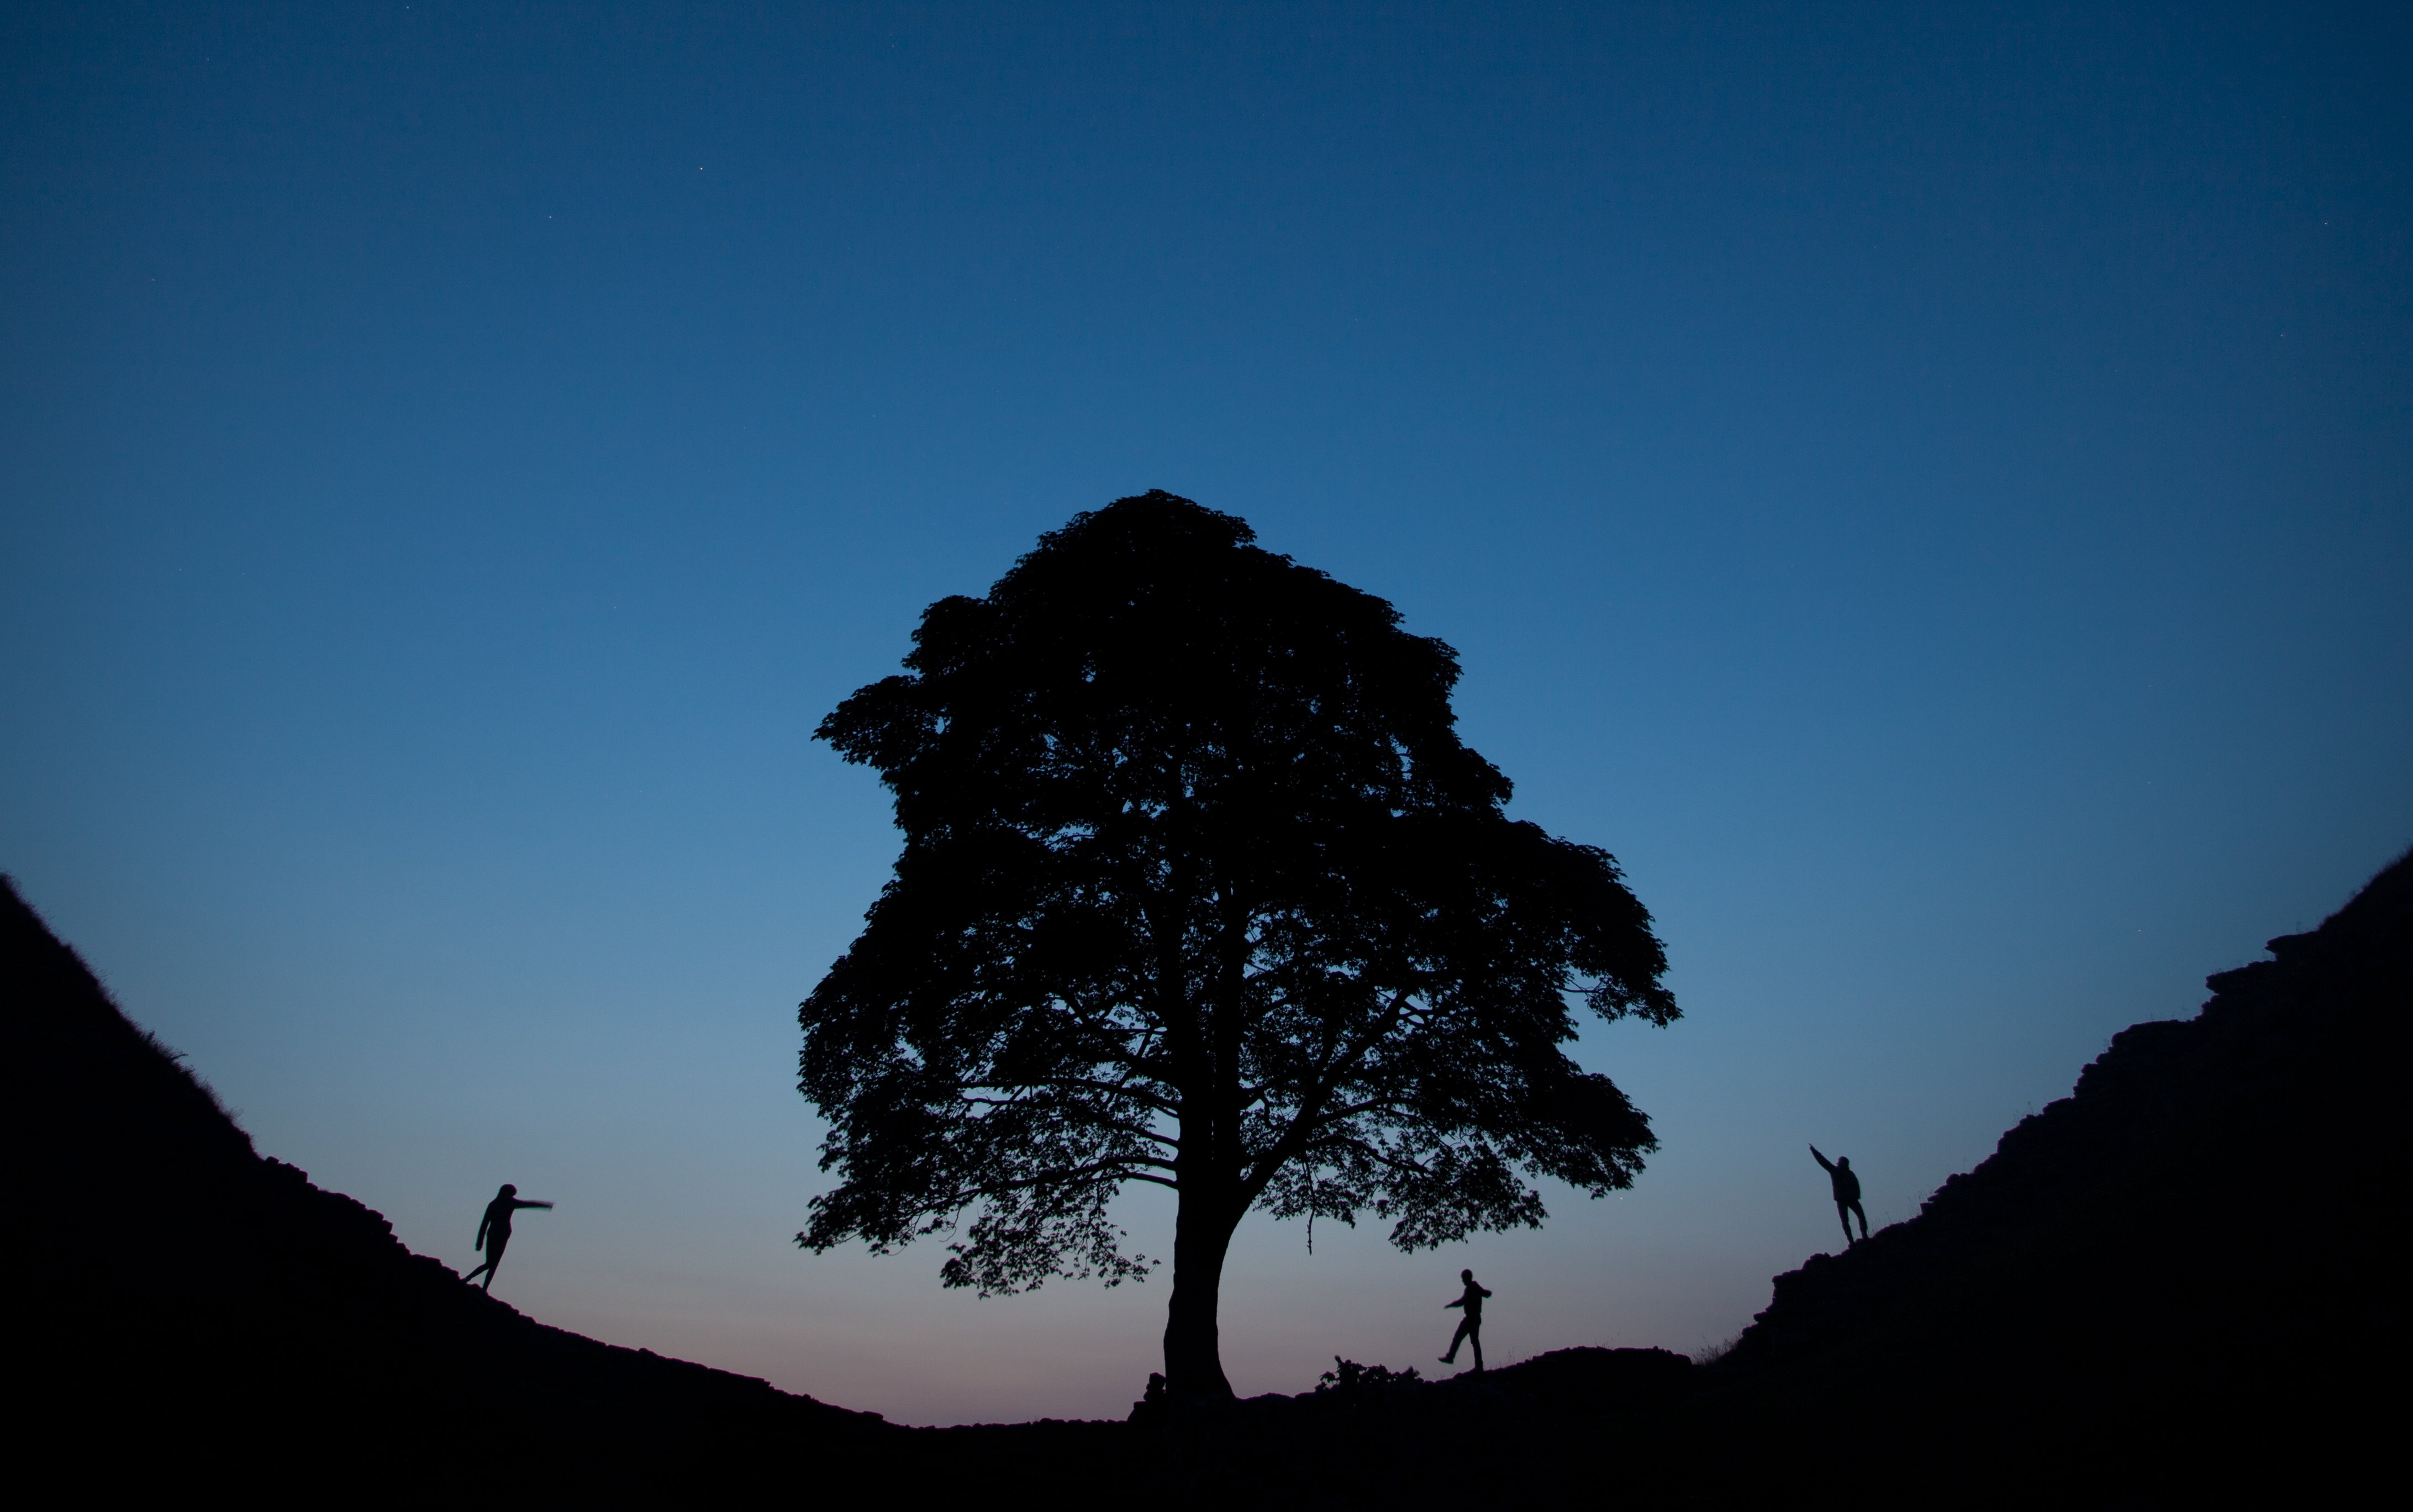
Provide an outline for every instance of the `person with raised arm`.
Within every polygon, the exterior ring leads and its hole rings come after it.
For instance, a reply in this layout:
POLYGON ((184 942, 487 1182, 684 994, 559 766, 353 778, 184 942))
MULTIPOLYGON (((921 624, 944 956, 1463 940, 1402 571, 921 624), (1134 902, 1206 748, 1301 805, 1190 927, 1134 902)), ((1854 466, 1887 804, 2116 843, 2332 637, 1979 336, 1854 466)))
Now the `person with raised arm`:
POLYGON ((1868 1224, 1860 1201, 1860 1185, 1847 1157, 1841 1157, 1830 1163, 1813 1144, 1810 1148, 1815 1161, 1829 1174, 1832 1194, 1846 1238, 1847 1249, 1853 1245, 1852 1218, 1858 1216, 1860 1227, 1859 1238, 1864 1239, 1868 1237, 1868 1224))
POLYGON ((486 1257, 483 1263, 464 1277, 465 1282, 476 1281, 482 1272, 485 1279, 483 1289, 490 1293, 496 1272, 511 1237, 513 1213, 521 1208, 553 1208, 553 1202, 518 1199, 516 1185, 506 1183, 500 1187, 497 1196, 488 1204, 481 1218, 473 1248, 482 1251, 486 1257))

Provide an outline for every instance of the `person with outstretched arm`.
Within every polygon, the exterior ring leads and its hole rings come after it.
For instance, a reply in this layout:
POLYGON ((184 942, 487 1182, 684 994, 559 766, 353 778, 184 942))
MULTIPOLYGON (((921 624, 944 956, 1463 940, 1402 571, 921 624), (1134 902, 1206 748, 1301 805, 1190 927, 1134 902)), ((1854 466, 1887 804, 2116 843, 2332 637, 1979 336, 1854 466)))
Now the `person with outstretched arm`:
POLYGON ((1472 1345, 1473 1357, 1473 1369, 1479 1372, 1485 1369, 1480 1340, 1483 1300, 1493 1294, 1476 1282, 1470 1269, 1461 1269, 1464 1289, 1460 1297, 1444 1305, 1445 1309, 1458 1308, 1463 1310, 1463 1315, 1446 1354, 1439 1357, 1441 1363, 1453 1364, 1461 1341, 1472 1345))
POLYGON ((1810 1149, 1815 1160, 1829 1175, 1833 1198, 1842 1223, 1848 1248, 1855 1243, 1852 1231, 1852 1218, 1858 1216, 1860 1227, 1859 1238, 1864 1239, 1868 1237, 1868 1224, 1860 1201, 1860 1186, 1858 1177, 1852 1170, 1848 1157, 1840 1157, 1831 1163, 1812 1145, 1810 1149))
POLYGON ((480 1223, 474 1248, 482 1251, 486 1257, 483 1263, 464 1277, 465 1281, 476 1281, 482 1272, 484 1279, 484 1289, 490 1293, 496 1272, 511 1237, 513 1213, 520 1208, 553 1208, 553 1202, 518 1199, 515 1185, 506 1182, 500 1187, 497 1196, 487 1205, 480 1223))

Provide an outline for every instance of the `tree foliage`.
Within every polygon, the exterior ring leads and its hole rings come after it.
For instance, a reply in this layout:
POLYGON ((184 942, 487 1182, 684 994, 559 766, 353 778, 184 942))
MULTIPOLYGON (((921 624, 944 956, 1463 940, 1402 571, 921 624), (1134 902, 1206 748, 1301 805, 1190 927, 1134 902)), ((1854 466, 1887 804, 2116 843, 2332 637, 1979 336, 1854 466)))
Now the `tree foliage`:
POLYGON ((1595 1196, 1630 1184, 1652 1141, 1646 1119, 1610 1081, 1568 1059, 1577 1001, 1603 1018, 1674 1019, 1661 947, 1610 855, 1506 817, 1507 778, 1458 739, 1448 700, 1459 670, 1448 645, 1404 632, 1391 605, 1258 547, 1243 521, 1158 492, 1074 517, 979 598, 949 597, 925 611, 903 674, 861 689, 822 722, 818 736, 881 775, 905 838, 896 870, 853 944, 803 1004, 802 1089, 829 1121, 822 1163, 842 1179, 814 1203, 801 1243, 818 1251, 857 1238, 878 1250, 948 1231, 947 1283, 1005 1293, 1058 1274, 1125 1280, 1152 1263, 1128 1252, 1107 1205, 1125 1181, 1153 1182, 1179 1193, 1168 1363, 1176 1386, 1221 1379, 1213 1360, 1213 1299, 1225 1243, 1245 1210, 1384 1220, 1407 1250, 1543 1221, 1532 1177, 1550 1176, 1595 1196), (1203 1359, 1177 1350, 1185 1290, 1204 1321, 1203 1359))

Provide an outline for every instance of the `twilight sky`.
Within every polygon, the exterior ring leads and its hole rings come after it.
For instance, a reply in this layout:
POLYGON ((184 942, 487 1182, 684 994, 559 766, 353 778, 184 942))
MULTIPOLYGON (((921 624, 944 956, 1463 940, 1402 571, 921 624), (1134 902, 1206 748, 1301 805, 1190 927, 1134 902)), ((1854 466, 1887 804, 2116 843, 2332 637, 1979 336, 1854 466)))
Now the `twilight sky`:
MULTIPOLYGON (((1403 1257, 1374 1229, 1244 1224, 1223 1290, 1225 1362, 1240 1392, 1305 1389, 1334 1355, 1432 1369, 1461 1264, 1488 1284, 1494 1360, 1572 1343, 1713 1343, 1765 1304, 1768 1278, 1835 1240, 1811 1139, 1863 1169, 1873 1221, 1901 1220, 2134 1020, 2192 1013, 2203 977, 2320 918, 2413 838, 2413 16, 2384 6, 1060 6, 210 5, 11 7, 0 41, 0 863, 142 1023, 188 1054, 263 1149, 386 1213, 407 1244, 466 1270, 479 1208, 502 1179, 560 1206, 523 1220, 497 1293, 540 1319, 921 1423, 1121 1413, 1155 1363, 1167 1281, 985 1300, 937 1287, 941 1251, 798 1253, 820 1127, 793 1088, 794 1005, 847 942, 896 852, 882 793, 808 735, 843 694, 893 670, 926 601, 984 587, 1073 511, 1158 486, 1250 519, 1264 544, 1383 596, 1462 653, 1465 734, 1519 785, 1513 812, 1617 853, 1667 942, 1682 1022, 1594 1030, 1579 1051, 1652 1114, 1664 1146, 1633 1193, 1596 1204, 1557 1190, 1547 1228, 1403 1257)), ((1128 1201, 1135 1245, 1169 1250, 1169 1207, 1128 1201)))

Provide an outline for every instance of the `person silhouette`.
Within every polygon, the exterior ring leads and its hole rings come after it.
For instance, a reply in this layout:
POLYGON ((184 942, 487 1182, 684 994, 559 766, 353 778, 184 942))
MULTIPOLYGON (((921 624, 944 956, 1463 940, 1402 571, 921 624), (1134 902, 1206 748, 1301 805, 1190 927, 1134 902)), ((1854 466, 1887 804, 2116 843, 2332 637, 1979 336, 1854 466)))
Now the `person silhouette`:
POLYGON ((501 1186, 496 1198, 487 1205, 480 1223, 474 1248, 482 1251, 486 1257, 481 1265, 464 1276, 464 1282, 475 1281, 482 1273, 485 1277, 483 1289, 490 1293, 493 1281, 511 1233, 512 1216, 515 1210, 526 1208, 553 1208, 553 1202, 518 1199, 514 1184, 506 1183, 501 1186))
POLYGON ((1812 1145, 1810 1149, 1815 1160, 1829 1175, 1833 1197, 1849 1248, 1855 1243, 1852 1232, 1852 1218, 1858 1216, 1860 1226, 1859 1238, 1864 1240, 1868 1236, 1867 1221, 1860 1201, 1860 1186, 1858 1177, 1852 1170, 1848 1157, 1840 1157, 1831 1163, 1812 1145))
POLYGON ((1484 1371, 1483 1355, 1480 1340, 1483 1300, 1493 1294, 1476 1282, 1470 1269, 1461 1269, 1464 1289, 1460 1297, 1444 1305, 1445 1309, 1463 1308, 1463 1315, 1446 1354, 1439 1357, 1441 1363, 1453 1364, 1460 1342, 1468 1342, 1473 1348, 1474 1371, 1484 1371))

